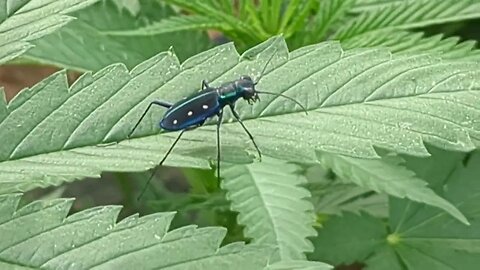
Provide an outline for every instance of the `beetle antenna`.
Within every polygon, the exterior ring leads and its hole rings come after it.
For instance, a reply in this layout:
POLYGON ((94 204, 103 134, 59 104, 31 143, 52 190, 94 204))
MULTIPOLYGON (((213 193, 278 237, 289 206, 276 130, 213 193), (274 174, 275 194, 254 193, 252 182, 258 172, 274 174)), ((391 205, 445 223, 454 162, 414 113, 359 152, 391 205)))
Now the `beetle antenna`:
POLYGON ((294 99, 288 96, 278 93, 269 92, 261 91, 255 91, 256 93, 263 94, 267 94, 277 96, 283 97, 292 101, 301 107, 304 111, 308 116, 308 113, 306 109, 301 103, 294 99))
POLYGON ((258 84, 260 80, 263 76, 268 66, 268 65, 276 54, 277 53, 277 49, 275 47, 275 52, 271 55, 269 59, 265 65, 258 79, 254 84, 255 85, 257 85, 258 84))

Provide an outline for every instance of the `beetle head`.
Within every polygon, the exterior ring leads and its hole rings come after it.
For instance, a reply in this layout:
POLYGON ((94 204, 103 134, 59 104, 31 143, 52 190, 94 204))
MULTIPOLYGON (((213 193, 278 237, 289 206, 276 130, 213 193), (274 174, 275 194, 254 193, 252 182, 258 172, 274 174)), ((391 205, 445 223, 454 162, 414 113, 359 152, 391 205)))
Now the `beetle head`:
POLYGON ((242 97, 250 104, 259 100, 259 97, 257 92, 255 89, 255 85, 256 85, 250 76, 246 75, 240 77, 240 78, 237 82, 237 87, 238 91, 240 91, 242 97))

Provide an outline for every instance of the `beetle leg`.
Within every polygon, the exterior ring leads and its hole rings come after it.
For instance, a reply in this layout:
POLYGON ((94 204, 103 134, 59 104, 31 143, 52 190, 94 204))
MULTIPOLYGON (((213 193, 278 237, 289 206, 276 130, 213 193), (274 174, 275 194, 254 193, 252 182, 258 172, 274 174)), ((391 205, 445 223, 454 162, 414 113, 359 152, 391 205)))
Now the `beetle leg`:
POLYGON ((232 113, 236 119, 241 125, 245 131, 248 135, 250 139, 254 145, 257 151, 259 156, 259 160, 261 161, 262 157, 261 152, 254 139, 252 135, 248 130, 240 118, 237 112, 235 111, 234 104, 229 104, 230 108, 232 113))
POLYGON ((210 88, 208 84, 208 81, 206 80, 202 80, 202 90, 204 90, 210 88))
POLYGON ((159 167, 160 166, 162 165, 173 149, 174 147, 180 139, 183 134, 186 130, 182 130, 179 134, 162 159, 159 163, 157 167, 153 170, 149 178, 145 184, 140 194, 137 199, 138 201, 142 197, 146 190, 146 189, 153 178, 155 174, 159 167))
POLYGON ((217 163, 217 183, 220 184, 220 162, 221 156, 220 145, 221 147, 220 140, 220 127, 222 122, 223 116, 223 110, 220 110, 218 114, 217 113, 218 118, 217 125, 217 163))
POLYGON ((152 105, 156 105, 161 106, 166 108, 170 108, 173 104, 164 101, 156 100, 150 103, 147 108, 142 115, 128 135, 127 137, 129 140, 131 136, 140 123, 152 106, 152 105))

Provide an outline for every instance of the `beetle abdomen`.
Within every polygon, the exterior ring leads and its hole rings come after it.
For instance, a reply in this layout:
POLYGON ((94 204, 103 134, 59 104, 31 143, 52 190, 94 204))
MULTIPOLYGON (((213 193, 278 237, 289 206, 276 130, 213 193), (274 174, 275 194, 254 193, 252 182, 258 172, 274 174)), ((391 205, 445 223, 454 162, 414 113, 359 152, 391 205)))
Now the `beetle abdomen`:
POLYGON ((160 127, 166 130, 173 131, 182 130, 191 127, 202 125, 206 119, 215 115, 219 112, 221 108, 218 99, 218 95, 216 91, 211 91, 207 92, 201 92, 194 95, 173 105, 172 107, 168 109, 160 123, 160 127))

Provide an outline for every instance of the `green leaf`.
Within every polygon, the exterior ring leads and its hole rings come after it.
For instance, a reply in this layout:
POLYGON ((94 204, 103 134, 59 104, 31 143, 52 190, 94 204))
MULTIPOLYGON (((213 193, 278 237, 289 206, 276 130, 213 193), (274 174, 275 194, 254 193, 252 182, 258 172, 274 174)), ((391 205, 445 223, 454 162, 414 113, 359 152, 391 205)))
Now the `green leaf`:
POLYGON ((468 160, 464 158, 459 160, 458 155, 449 156, 449 153, 442 152, 438 155, 434 155, 430 163, 424 162, 420 168, 418 159, 412 158, 408 160, 409 166, 419 168, 429 181, 434 184, 439 191, 444 192, 443 196, 459 208, 472 222, 470 226, 466 227, 450 218, 443 213, 431 208, 421 206, 411 202, 392 200, 391 204, 390 225, 392 231, 389 238, 398 240, 392 244, 397 254, 411 269, 450 269, 454 267, 460 269, 472 270, 478 268, 480 251, 478 247, 478 240, 480 236, 480 227, 478 207, 478 200, 480 193, 480 186, 478 181, 480 156, 478 151, 471 154, 468 160), (447 172, 443 174, 443 178, 436 177, 440 169, 447 172))
POLYGON ((308 256, 310 260, 320 260, 334 265, 345 264, 351 264, 355 262, 363 262, 372 252, 372 251, 385 244, 388 233, 383 223, 376 218, 364 213, 356 214, 346 212, 339 216, 334 216, 328 219, 318 231, 318 236, 312 240, 316 250, 308 256))
POLYGON ((20 195, 2 195, 0 199, 0 262, 8 269, 19 265, 37 269, 154 269, 262 269, 267 265, 272 249, 265 247, 233 243, 220 248, 219 246, 226 233, 226 229, 219 227, 198 228, 192 225, 172 230, 168 230, 174 213, 157 213, 142 217, 134 215, 116 222, 120 207, 116 206, 102 206, 89 209, 67 216, 72 203, 71 199, 61 199, 45 201, 37 201, 17 210, 20 195))
MULTIPOLYGON (((168 33, 174 31, 179 31, 189 29, 197 29, 204 30, 210 27, 223 32, 227 36, 234 39, 243 45, 248 44, 255 44, 259 41, 263 41, 271 36, 262 27, 251 5, 247 5, 248 9, 246 14, 244 9, 238 12, 244 15, 247 14, 247 18, 239 18, 232 12, 225 12, 226 9, 233 9, 232 3, 225 1, 221 2, 181 0, 168 0, 167 2, 193 13, 193 15, 183 16, 172 16, 163 20, 157 20, 153 23, 136 29, 132 29, 124 31, 106 31, 105 34, 116 36, 147 36, 153 33, 168 33)), ((245 3, 238 3, 243 9, 245 8, 245 3)))
MULTIPOLYGON (((259 19, 263 21, 263 28, 266 29, 270 33, 272 33, 279 34, 274 32, 277 30, 280 22, 280 16, 282 13, 282 7, 285 3, 285 1, 266 0, 258 3, 259 9, 257 13, 259 18, 259 19)), ((298 1, 295 1, 297 6, 299 5, 298 1)), ((306 2, 311 0, 305 0, 306 2)), ((288 11, 288 6, 287 9, 288 11)))
MULTIPOLYGON (((174 4, 183 8, 194 12, 200 15, 211 17, 219 21, 221 21, 227 24, 239 34, 242 34, 251 38, 254 40, 264 40, 270 36, 261 28, 254 28, 249 24, 241 19, 236 17, 231 13, 226 13, 219 10, 214 6, 204 1, 194 0, 167 0, 167 2, 174 4)), ((243 39, 244 41, 247 37, 244 37, 243 39)))
POLYGON ((123 36, 123 35, 127 36, 131 35, 146 36, 178 32, 176 31, 195 30, 207 30, 213 28, 222 29, 225 31, 231 30, 231 27, 213 18, 201 15, 183 15, 181 16, 172 16, 150 24, 137 30, 138 29, 128 30, 104 31, 103 34, 114 36, 123 36))
POLYGON ((85 7, 97 1, 98 0, 68 0, 64 1, 48 0, 14 1, 0 0, 0 64, 12 60, 25 52, 32 47, 31 41, 42 37, 57 30, 69 22, 74 18, 66 14, 85 7))
POLYGON ((355 6, 352 11, 355 12, 366 11, 374 9, 378 9, 383 8, 397 4, 398 5, 406 2, 410 0, 356 0, 355 6))
POLYGON ((437 209, 412 202, 408 200, 391 199, 390 206, 390 218, 388 226, 381 221, 365 215, 353 219, 344 217, 333 218, 327 222, 314 241, 315 247, 315 252, 310 259, 316 259, 337 265, 354 261, 361 262, 367 265, 368 269, 406 269, 410 270, 431 269, 459 269, 472 270, 478 268, 480 251, 478 247, 480 228, 478 205, 478 199, 480 192, 480 184, 478 180, 480 156, 480 152, 476 152, 467 156, 449 152, 431 149, 433 156, 427 159, 413 158, 407 158, 407 165, 428 180, 430 184, 464 213, 471 222, 471 226, 466 226, 437 209), (372 223, 376 225, 366 228, 358 228, 358 224, 372 223), (365 235, 367 235, 371 245, 366 245, 365 235), (337 238, 346 235, 348 242, 337 238), (352 247, 358 246, 355 252, 351 252, 352 247))
POLYGON ((376 32, 386 30, 403 30, 428 26, 438 24, 476 18, 480 18, 480 5, 478 1, 472 0, 456 1, 458 0, 415 0, 413 1, 397 1, 393 1, 384 7, 363 12, 358 16, 354 17, 334 34, 333 39, 346 40, 367 33, 376 32))
POLYGON ((333 268, 333 267, 327 264, 319 262, 314 262, 308 261, 299 260, 295 261, 283 261, 275 263, 266 267, 264 270, 328 270, 333 268))
POLYGON ((401 165, 402 160, 400 158, 391 156, 382 158, 381 160, 373 160, 361 159, 323 153, 319 153, 319 160, 321 164, 331 169, 339 176, 344 179, 349 180, 358 185, 364 187, 371 189, 377 192, 383 193, 400 198, 408 198, 414 201, 423 203, 440 208, 444 210, 457 219, 465 224, 469 224, 464 215, 448 201, 438 195, 428 187, 426 182, 419 178, 411 171, 401 165))
MULTIPOLYGON (((5 139, 0 146, 0 193, 15 190, 28 190, 36 186, 47 186, 83 177, 98 177, 102 171, 140 171, 156 166, 178 134, 159 132, 158 123, 165 109, 155 107, 148 113, 130 141, 125 139, 149 103, 156 98, 174 102, 198 90, 203 79, 210 81, 213 87, 234 80, 247 73, 257 79, 272 53, 276 53, 262 79, 257 85, 258 89, 282 93, 296 99, 307 107, 310 114, 306 115, 299 106, 280 97, 262 95, 262 101, 251 106, 240 100, 236 108, 265 155, 284 160, 311 163, 317 159, 315 149, 361 158, 378 158, 374 145, 394 151, 417 156, 429 156, 424 142, 449 150, 470 151, 479 143, 480 129, 479 91, 480 87, 478 63, 464 61, 452 62, 444 61, 426 54, 395 56, 383 49, 369 49, 344 51, 337 42, 327 42, 305 47, 288 53, 283 39, 275 37, 247 51, 240 57, 231 43, 223 45, 190 58, 180 66, 173 52, 160 53, 129 71, 121 64, 111 65, 94 74, 86 73, 68 88, 64 72, 54 74, 31 88, 20 92, 8 105, 0 98, 0 137, 5 139), (116 141, 120 143, 106 146, 96 145, 116 141)), ((204 168, 210 168, 209 160, 216 159, 216 128, 213 121, 209 121, 205 126, 186 133, 167 160, 165 165, 204 168)), ((222 130, 223 157, 230 161, 255 151, 243 129, 226 114, 222 130)))
POLYGON ((161 5, 154 1, 140 1, 138 13, 134 15, 124 9, 119 9, 113 0, 107 0, 73 14, 78 19, 56 32, 34 42, 36 47, 27 53, 28 58, 39 62, 82 71, 97 71, 110 64, 120 62, 131 68, 160 52, 173 46, 179 58, 183 60, 210 47, 210 42, 206 33, 188 31, 179 33, 173 33, 161 35, 153 35, 146 37, 132 37, 110 36, 104 35, 103 32, 112 31, 128 31, 149 25, 152 20, 158 20, 175 14, 171 8, 161 5))
MULTIPOLYGON (((326 40, 328 35, 330 35, 333 28, 343 20, 345 20, 347 13, 356 1, 350 0, 324 0, 322 1, 313 1, 312 6, 317 8, 312 12, 311 18, 303 22, 298 24, 299 29, 295 29, 295 33, 291 36, 287 38, 287 43, 294 48, 298 48, 307 44, 311 44, 326 40)), ((295 1, 291 1, 292 5, 295 1)))
POLYGON ((301 0, 296 3, 295 4, 294 8, 296 9, 295 12, 295 16, 293 16, 291 21, 286 25, 285 26, 284 30, 282 29, 284 32, 286 37, 290 36, 295 32, 303 28, 306 23, 311 12, 313 11, 315 4, 317 4, 317 1, 313 0, 301 0))
POLYGON ((328 30, 337 23, 341 20, 345 18, 348 10, 354 5, 355 1, 353 0, 325 0, 320 2, 320 8, 319 12, 315 15, 313 19, 314 31, 312 31, 312 35, 316 36, 316 38, 324 38, 326 35, 328 30))
POLYGON ((372 192, 370 189, 348 183, 344 183, 339 181, 333 181, 330 183, 311 183, 308 187, 312 194, 312 198, 316 213, 332 215, 346 211, 359 214, 360 211, 365 212, 376 217, 388 217, 388 196, 372 192))
POLYGON ((305 238, 315 236, 315 231, 312 227, 314 223, 313 207, 311 203, 305 200, 311 196, 307 189, 298 186, 307 182, 304 178, 295 174, 297 167, 281 161, 267 158, 260 163, 230 166, 222 169, 221 174, 223 178, 222 186, 227 192, 227 199, 231 201, 231 210, 239 212, 238 223, 245 226, 244 236, 251 238, 253 243, 271 245, 278 247, 278 251, 272 260, 277 261, 282 260, 300 260, 305 258, 304 252, 312 252, 311 243, 305 238))
POLYGON ((461 38, 455 37, 444 38, 443 35, 437 35, 429 37, 425 37, 423 33, 413 33, 405 31, 395 31, 379 35, 376 33, 362 35, 348 40, 341 45, 346 48, 369 47, 387 47, 396 54, 427 53, 435 54, 444 59, 459 60, 463 60, 480 61, 480 50, 475 50, 476 42, 472 41, 459 42, 461 38))

